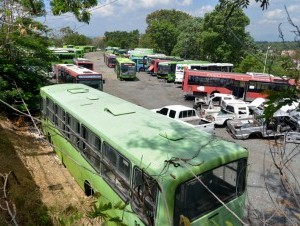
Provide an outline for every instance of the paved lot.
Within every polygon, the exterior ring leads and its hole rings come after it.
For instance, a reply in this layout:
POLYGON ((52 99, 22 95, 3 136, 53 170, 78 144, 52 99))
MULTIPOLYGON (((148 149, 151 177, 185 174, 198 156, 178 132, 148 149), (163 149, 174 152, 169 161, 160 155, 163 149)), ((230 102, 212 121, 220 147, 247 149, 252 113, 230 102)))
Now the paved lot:
MULTIPOLYGON (((300 152, 295 145, 286 145, 288 146, 279 145, 272 139, 266 140, 259 139, 237 140, 233 139, 227 132, 225 128, 216 128, 216 135, 222 138, 241 145, 249 150, 249 156, 248 192, 248 204, 251 214, 258 215, 264 214, 266 219, 272 212, 275 206, 273 201, 281 200, 285 195, 278 179, 278 173, 275 169, 271 155, 271 150, 277 158, 281 156, 282 150, 285 149, 287 153, 295 154, 300 152)), ((120 81, 117 79, 113 69, 107 67, 103 61, 103 56, 101 52, 87 53, 86 57, 94 62, 96 71, 102 72, 105 78, 104 91, 136 104, 144 107, 148 109, 157 108, 167 105, 174 104, 182 104, 191 107, 194 102, 184 100, 180 85, 166 82, 157 79, 144 72, 137 73, 137 81, 120 81)), ((294 171, 296 172, 295 176, 299 179, 300 165, 299 157, 290 162, 293 166, 294 171)), ((291 224, 278 218, 281 223, 291 224)), ((256 222, 250 224, 258 224, 257 220, 256 222)))

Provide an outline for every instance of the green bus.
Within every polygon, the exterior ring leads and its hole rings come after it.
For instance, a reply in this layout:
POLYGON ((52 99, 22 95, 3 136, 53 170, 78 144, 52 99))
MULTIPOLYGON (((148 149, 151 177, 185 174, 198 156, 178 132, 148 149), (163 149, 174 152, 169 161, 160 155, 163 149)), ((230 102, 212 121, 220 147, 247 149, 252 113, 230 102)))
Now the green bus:
POLYGON ((166 82, 174 82, 170 79, 171 77, 171 71, 174 71, 174 77, 175 75, 175 71, 177 63, 181 62, 183 61, 179 61, 175 60, 176 61, 168 61, 160 62, 158 63, 158 67, 157 78, 160 79, 164 79, 168 81, 166 82))
POLYGON ((208 63, 208 61, 204 61, 188 60, 172 60, 174 61, 160 62, 158 65, 158 69, 157 78, 164 79, 166 79, 168 83, 169 82, 175 82, 176 75, 178 72, 182 72, 183 74, 183 70, 184 66, 186 66, 190 64, 203 63, 208 63), (161 71, 160 69, 161 67, 161 71))
POLYGON ((66 50, 54 50, 56 51, 52 51, 52 55, 53 53, 56 57, 57 58, 55 62, 52 62, 53 65, 61 63, 64 64, 69 64, 73 63, 73 59, 76 57, 76 53, 74 52, 70 52, 66 50))
POLYGON ((117 57, 115 63, 115 65, 114 70, 116 74, 118 79, 123 80, 135 80, 136 78, 136 66, 135 62, 129 59, 130 58, 125 58, 117 57))
POLYGON ((83 46, 79 45, 81 46, 74 46, 75 49, 83 49, 84 53, 93 52, 97 51, 96 50, 96 47, 91 45, 81 45, 83 46))
POLYGON ((207 61, 193 60, 183 60, 179 61, 175 60, 177 61, 159 62, 158 67, 158 72, 157 77, 161 79, 165 79, 168 81, 166 82, 182 83, 184 74, 184 68, 187 67, 188 69, 197 70, 221 71, 226 72, 231 72, 233 67, 233 64, 229 63, 212 63, 207 61))
POLYGON ((222 140, 205 132, 200 132, 189 126, 126 101, 82 84, 59 84, 41 87, 42 104, 41 108, 43 132, 48 138, 62 163, 71 173, 86 195, 100 194, 98 202, 103 204, 110 203, 114 206, 121 203, 125 205, 124 209, 112 209, 107 213, 112 217, 118 217, 125 225, 156 225, 161 226, 182 225, 182 221, 189 221, 193 225, 240 225, 244 213, 248 150, 234 143, 222 140))

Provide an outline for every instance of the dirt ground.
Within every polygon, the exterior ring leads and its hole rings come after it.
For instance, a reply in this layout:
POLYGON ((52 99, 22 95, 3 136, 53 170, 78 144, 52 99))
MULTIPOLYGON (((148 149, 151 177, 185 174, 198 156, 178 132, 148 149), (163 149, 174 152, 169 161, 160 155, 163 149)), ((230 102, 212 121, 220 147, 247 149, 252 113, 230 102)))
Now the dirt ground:
MULTIPOLYGON (((0 131, 2 143, 5 138, 6 142, 5 146, 0 146, 0 155, 1 159, 0 170, 1 175, 8 174, 10 171, 7 189, 8 199, 12 196, 15 200, 9 200, 14 202, 17 206, 16 221, 21 225, 29 225, 26 223, 36 223, 48 225, 52 223, 46 219, 42 220, 28 220, 30 213, 26 213, 25 209, 35 207, 28 202, 36 203, 38 209, 44 207, 54 224, 61 218, 67 217, 70 211, 85 213, 88 206, 87 204, 91 202, 90 198, 86 197, 84 193, 58 159, 47 141, 35 131, 30 131, 28 126, 19 122, 13 123, 2 116, 0 119, 0 131), (23 195, 25 197, 24 201, 21 200, 23 195), (8 150, 12 155, 7 155, 8 150), (9 196, 12 193, 17 194, 9 196)), ((2 210, 2 214, 6 217, 6 221, 0 218, 0 226, 9 222, 7 212, 2 210)), ((0 202, 3 208, 4 203, 0 202)), ((1 194, 4 191, 0 190, 1 194)))

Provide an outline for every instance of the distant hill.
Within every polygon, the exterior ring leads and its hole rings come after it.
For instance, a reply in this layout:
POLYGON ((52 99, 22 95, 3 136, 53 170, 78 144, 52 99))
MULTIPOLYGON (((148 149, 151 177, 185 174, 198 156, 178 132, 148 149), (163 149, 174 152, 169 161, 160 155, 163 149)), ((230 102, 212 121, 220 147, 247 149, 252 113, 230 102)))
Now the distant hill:
POLYGON ((300 49, 300 42, 293 42, 289 41, 285 42, 275 42, 259 41, 260 42, 256 42, 258 49, 265 51, 270 45, 273 50, 281 51, 286 50, 293 50, 300 49))

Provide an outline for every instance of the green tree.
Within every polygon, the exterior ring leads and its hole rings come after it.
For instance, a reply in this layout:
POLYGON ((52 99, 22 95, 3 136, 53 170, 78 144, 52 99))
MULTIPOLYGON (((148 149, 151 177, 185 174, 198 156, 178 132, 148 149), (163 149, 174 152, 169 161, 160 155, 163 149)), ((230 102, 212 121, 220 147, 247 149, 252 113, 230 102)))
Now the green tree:
POLYGON ((180 56, 181 58, 188 59, 200 59, 200 51, 201 47, 198 41, 199 38, 201 33, 202 25, 202 18, 200 18, 194 17, 196 18, 191 18, 183 21, 179 26, 179 29, 180 33, 177 38, 177 42, 173 49, 172 54, 173 55, 180 56))
POLYGON ((87 37, 86 36, 74 31, 69 27, 62 27, 58 32, 52 31, 49 35, 52 41, 54 46, 61 47, 64 45, 68 44, 73 45, 91 45, 92 41, 92 39, 87 37))
POLYGON ((173 49, 177 42, 177 38, 180 33, 179 26, 183 21, 193 18, 189 14, 180 11, 174 10, 159 10, 147 15, 146 20, 147 25, 146 32, 150 37, 154 44, 158 48, 157 51, 170 55, 173 49))
POLYGON ((36 112, 39 108, 39 90, 40 86, 47 84, 47 73, 50 67, 50 63, 53 58, 47 47, 50 43, 46 37, 40 35, 45 31, 45 27, 41 24, 29 18, 15 18, 6 23, 2 24, 0 35, 0 44, 1 48, 0 55, 0 98, 23 111, 27 107, 36 112), (26 106, 22 103, 22 99, 26 102, 26 106))
POLYGON ((139 42, 140 35, 138 30, 134 30, 130 32, 123 31, 105 32, 104 43, 105 46, 114 46, 119 47, 123 49, 128 49, 137 47, 139 42))
MULTIPOLYGON (((66 1, 62 0, 51 0, 50 2, 52 13, 55 15, 62 15, 62 14, 70 12, 74 14, 78 21, 82 22, 89 23, 91 13, 87 10, 97 5, 99 1, 95 0, 70 0, 66 1)), ((33 2, 30 0, 26 0, 31 2, 33 2)))
POLYGON ((263 57, 260 53, 260 55, 248 55, 243 58, 239 65, 237 65, 234 69, 235 72, 245 73, 248 72, 263 72, 264 65, 263 61, 263 57))
POLYGON ((157 46, 151 38, 149 34, 147 33, 144 34, 141 34, 140 37, 138 47, 145 48, 151 48, 155 50, 159 48, 157 46))
POLYGON ((235 65, 241 61, 241 57, 245 56, 248 46, 253 46, 253 40, 249 33, 245 29, 250 22, 249 18, 245 15, 241 8, 236 8, 234 12, 232 12, 230 17, 225 20, 228 8, 222 7, 219 5, 217 5, 213 12, 206 14, 203 21, 203 30, 200 36, 199 41, 202 48, 200 53, 201 59, 206 59, 213 62, 229 62, 235 65))

